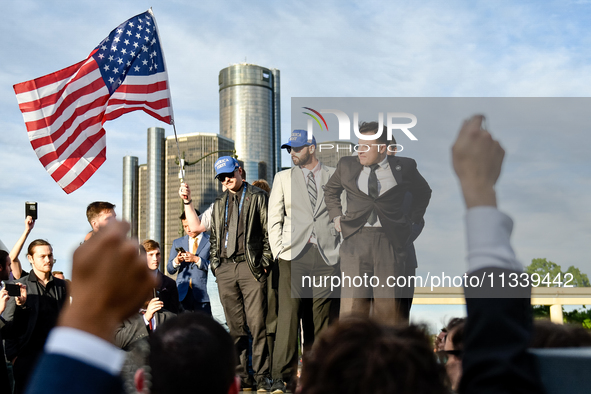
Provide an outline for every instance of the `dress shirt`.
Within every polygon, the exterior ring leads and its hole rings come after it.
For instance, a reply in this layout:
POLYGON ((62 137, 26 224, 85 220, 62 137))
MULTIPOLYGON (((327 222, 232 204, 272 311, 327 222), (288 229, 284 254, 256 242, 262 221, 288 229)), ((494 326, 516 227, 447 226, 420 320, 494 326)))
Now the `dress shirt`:
MULTIPOLYGON (((201 233, 196 237, 195 238, 189 237, 189 240, 188 238, 189 250, 186 252, 192 253, 190 252, 193 250, 193 246, 196 240, 199 245, 201 241, 203 236, 203 233, 201 233)), ((198 262, 196 263, 199 269, 200 267, 201 269, 201 259, 202 258, 198 257, 198 262)), ((177 262, 173 261, 173 267, 176 268, 180 266, 180 263, 175 263, 177 262)))
POLYGON ((518 271, 523 271, 523 266, 516 258, 510 243, 510 238, 513 226, 513 223, 510 217, 491 206, 477 206, 469 209, 466 214, 466 223, 468 254, 468 272, 471 273, 480 269, 492 267, 501 268, 518 271))
MULTIPOLYGON (((376 170, 376 174, 378 182, 378 192, 380 196, 387 191, 397 185, 396 181, 390 167, 387 156, 380 162, 376 164, 380 166, 376 170)), ((371 169, 369 166, 364 166, 358 178, 357 185, 360 191, 368 195, 368 182, 371 169)), ((372 225, 367 222, 364 227, 382 227, 378 216, 376 223, 372 225)))

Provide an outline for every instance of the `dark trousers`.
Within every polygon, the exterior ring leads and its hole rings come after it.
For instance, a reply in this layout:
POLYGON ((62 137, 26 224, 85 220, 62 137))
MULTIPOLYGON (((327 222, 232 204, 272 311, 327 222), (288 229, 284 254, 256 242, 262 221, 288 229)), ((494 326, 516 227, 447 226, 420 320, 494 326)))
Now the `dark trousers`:
POLYGON ((291 261, 278 259, 279 271, 277 330, 273 358, 272 375, 273 379, 281 379, 288 382, 292 379, 297 364, 298 348, 298 330, 300 318, 306 314, 302 307, 307 304, 311 309, 315 337, 329 324, 331 304, 337 300, 329 298, 332 294, 330 287, 311 288, 301 289, 302 276, 312 276, 338 275, 338 266, 330 266, 326 264, 315 245, 309 244, 297 258, 291 261), (301 299, 310 295, 312 299, 301 299))
POLYGON ((210 316, 212 315, 211 309, 210 302, 202 302, 196 301, 193 295, 191 290, 189 290, 186 296, 181 302, 182 308, 183 306, 184 311, 189 312, 199 312, 204 313, 210 316))
POLYGON ((267 308, 267 288, 266 277, 256 280, 251 272, 247 262, 234 263, 232 260, 222 259, 222 262, 215 272, 217 279, 220 296, 230 333, 234 340, 239 358, 238 362, 237 373, 243 381, 248 381, 248 351, 249 347, 248 330, 252 336, 252 367, 254 371, 254 377, 257 382, 267 376, 269 371, 265 321, 267 308))
POLYGON ((23 352, 18 356, 13 364, 13 374, 15 382, 15 386, 14 391, 15 394, 20 394, 25 392, 26 385, 34 370, 35 365, 37 360, 41 354, 41 350, 37 352, 23 352))
POLYGON ((341 266, 343 277, 351 277, 351 287, 348 280, 343 281, 341 305, 341 316, 352 313, 369 316, 371 311, 372 317, 383 324, 398 324, 405 321, 405 316, 410 311, 409 296, 412 301, 412 287, 388 286, 387 280, 393 283, 391 278, 397 278, 405 275, 406 248, 395 248, 385 233, 381 228, 370 228, 364 227, 344 241, 340 248, 341 266), (369 282, 372 276, 379 278, 379 283, 374 280, 373 285, 369 282), (368 280, 357 280, 357 284, 362 283, 362 286, 356 286, 354 278, 364 278, 368 280))

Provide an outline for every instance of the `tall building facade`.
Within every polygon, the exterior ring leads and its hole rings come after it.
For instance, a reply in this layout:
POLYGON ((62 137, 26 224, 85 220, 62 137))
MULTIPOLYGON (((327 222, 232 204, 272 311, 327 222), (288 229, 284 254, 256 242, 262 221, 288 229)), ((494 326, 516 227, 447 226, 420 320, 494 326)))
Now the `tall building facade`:
MULTIPOLYGON (((185 181, 190 185, 194 207, 201 212, 208 208, 222 190, 221 184, 215 177, 214 163, 219 157, 231 155, 235 148, 232 140, 213 133, 193 133, 178 136, 179 148, 182 156, 185 160, 185 181), (203 159, 194 164, 198 159, 203 159)), ((177 159, 178 153, 174 135, 166 138, 165 221, 165 235, 163 253, 167 258, 173 240, 185 234, 179 218, 183 211, 184 207, 179 197, 178 192, 180 184, 179 173, 180 168, 177 159)))
POLYGON ((280 140, 281 136, 280 125, 280 72, 276 69, 270 69, 256 65, 244 63, 240 63, 222 69, 219 74, 220 110, 220 135, 230 139, 234 141, 239 160, 243 161, 246 174, 247 181, 251 182, 258 179, 266 179, 270 184, 276 172, 281 169, 280 140))
POLYGON ((123 183, 122 188, 123 192, 122 201, 122 219, 130 223, 131 227, 129 236, 137 238, 138 236, 138 190, 138 158, 134 156, 125 156, 123 159, 123 183))
POLYGON ((143 164, 138 167, 138 202, 137 206, 138 212, 138 238, 140 242, 148 239, 147 232, 147 195, 148 191, 147 184, 147 164, 143 164))
POLYGON ((147 178, 146 185, 147 189, 146 226, 146 238, 152 239, 162 244, 164 240, 164 202, 165 158, 165 129, 158 127, 152 127, 148 129, 148 141, 147 145, 148 149, 147 178))
POLYGON ((331 167, 336 167, 338 162, 341 157, 347 156, 351 156, 354 152, 354 144, 350 142, 344 141, 328 141, 326 142, 318 142, 316 150, 316 157, 324 164, 331 167))

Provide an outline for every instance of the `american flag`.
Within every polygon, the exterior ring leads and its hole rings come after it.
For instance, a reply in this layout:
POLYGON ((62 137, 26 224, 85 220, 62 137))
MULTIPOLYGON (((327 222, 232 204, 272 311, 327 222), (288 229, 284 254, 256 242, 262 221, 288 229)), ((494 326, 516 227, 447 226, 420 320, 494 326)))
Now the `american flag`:
POLYGON ((90 54, 87 59, 69 67, 36 79, 14 85, 19 107, 23 115, 31 144, 38 158, 47 171, 66 193, 70 193, 83 185, 106 160, 106 137, 103 125, 105 121, 114 119, 125 113, 140 110, 168 124, 173 124, 173 113, 167 73, 153 13, 149 10, 124 22, 109 34, 90 54))

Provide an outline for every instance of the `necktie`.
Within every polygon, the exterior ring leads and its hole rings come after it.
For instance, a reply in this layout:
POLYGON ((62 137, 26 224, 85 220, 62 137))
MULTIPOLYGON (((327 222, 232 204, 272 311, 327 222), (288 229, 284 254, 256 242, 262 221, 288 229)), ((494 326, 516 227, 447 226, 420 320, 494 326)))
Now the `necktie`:
MULTIPOLYGON (((374 164, 370 166, 371 170, 368 180, 368 195, 375 200, 379 196, 378 189, 378 182, 377 178, 376 171, 379 166, 378 164, 374 164)), ((369 225, 374 225, 377 221, 377 215, 374 208, 370 214, 368 221, 369 225)))
POLYGON ((317 198, 317 189, 315 181, 314 175, 311 171, 308 175, 308 179, 307 188, 310 201, 313 211, 314 209, 316 204, 317 198))
POLYGON ((237 195, 232 194, 228 197, 232 199, 231 203, 233 204, 233 208, 231 213, 231 217, 228 219, 229 223, 228 234, 228 240, 226 252, 229 259, 234 253, 236 245, 236 237, 238 224, 239 208, 237 202, 237 195))
POLYGON ((192 248, 192 252, 190 252, 194 255, 196 254, 198 247, 198 239, 196 238, 194 238, 193 246, 192 248))

